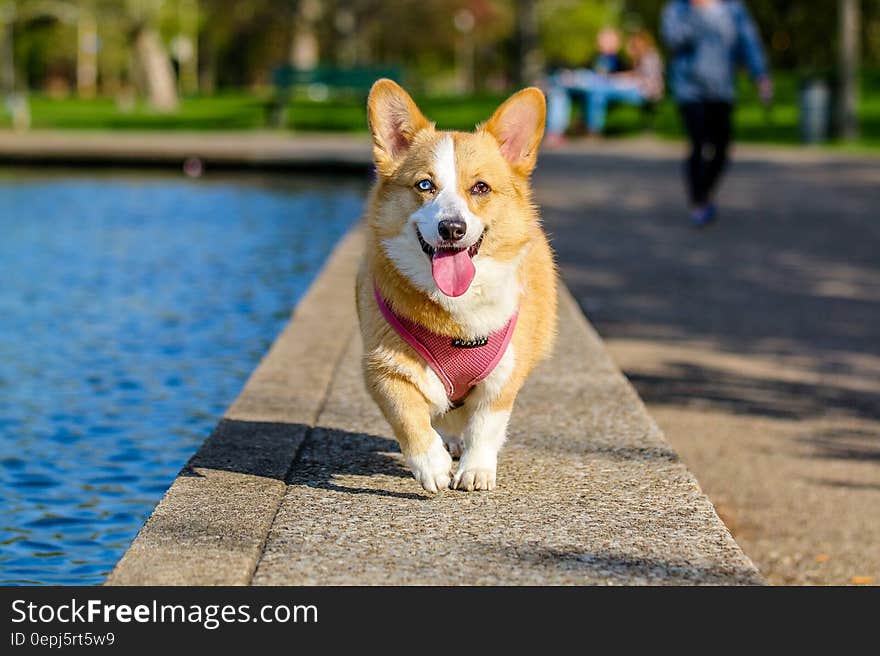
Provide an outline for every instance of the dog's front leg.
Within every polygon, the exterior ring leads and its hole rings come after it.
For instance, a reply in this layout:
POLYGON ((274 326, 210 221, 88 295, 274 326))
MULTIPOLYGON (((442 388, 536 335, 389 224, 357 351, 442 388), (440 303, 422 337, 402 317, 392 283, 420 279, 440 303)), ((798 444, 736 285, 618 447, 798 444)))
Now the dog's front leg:
POLYGON ((459 466, 453 481, 453 488, 461 490, 491 490, 496 487, 497 455, 505 440, 511 409, 494 409, 489 405, 478 405, 473 410, 462 436, 463 450, 459 466))
POLYGON ((374 383, 374 396, 400 445, 407 464, 415 477, 425 490, 434 493, 448 488, 451 479, 452 459, 444 446, 440 436, 431 425, 429 404, 422 393, 408 380, 391 377, 383 377, 374 383))

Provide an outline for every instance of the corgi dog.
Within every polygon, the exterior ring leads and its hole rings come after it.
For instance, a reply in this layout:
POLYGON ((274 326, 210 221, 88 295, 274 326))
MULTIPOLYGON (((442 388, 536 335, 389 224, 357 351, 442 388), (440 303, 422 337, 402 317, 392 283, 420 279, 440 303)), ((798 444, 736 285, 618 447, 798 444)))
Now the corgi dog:
POLYGON ((557 273, 554 258, 532 198, 529 182, 544 129, 546 109, 544 95, 536 88, 523 89, 504 102, 489 120, 470 133, 436 130, 405 91, 392 80, 377 80, 368 97, 368 114, 377 177, 366 208, 366 247, 356 284, 357 307, 364 348, 363 365, 366 386, 392 428, 406 462, 418 482, 431 494, 447 488, 470 491, 495 489, 498 453, 506 438, 507 427, 516 396, 533 367, 551 351, 556 329, 557 273), (453 457, 461 457, 453 474, 453 457))

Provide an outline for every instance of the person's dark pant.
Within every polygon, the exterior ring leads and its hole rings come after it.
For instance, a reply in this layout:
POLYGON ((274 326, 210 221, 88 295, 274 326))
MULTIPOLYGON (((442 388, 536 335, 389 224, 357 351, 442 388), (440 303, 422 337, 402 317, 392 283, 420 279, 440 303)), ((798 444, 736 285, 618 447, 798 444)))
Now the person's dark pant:
POLYGON ((685 171, 691 202, 695 205, 704 205, 708 200, 727 162, 728 150, 732 132, 731 127, 732 107, 731 103, 703 101, 680 104, 680 110, 691 145, 691 152, 685 163, 685 171))

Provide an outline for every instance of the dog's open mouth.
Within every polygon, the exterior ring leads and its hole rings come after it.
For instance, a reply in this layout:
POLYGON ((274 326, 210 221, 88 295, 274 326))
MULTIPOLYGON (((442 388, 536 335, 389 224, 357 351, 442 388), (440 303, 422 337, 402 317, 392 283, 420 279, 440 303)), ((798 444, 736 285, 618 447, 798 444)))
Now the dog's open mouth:
MULTIPOLYGON (((465 250, 461 248, 457 248, 453 246, 441 246, 440 248, 436 249, 426 242, 423 238, 417 226, 416 228, 416 232, 419 243, 424 253, 432 258, 438 250, 443 251, 459 252, 465 250)), ((478 253, 483 239, 482 233, 478 240, 473 245, 466 249, 469 256, 472 258, 478 253)))
POLYGON ((466 248, 457 248, 452 245, 434 248, 424 240, 417 226, 416 233, 422 250, 431 260, 433 278, 441 292, 450 297, 457 297, 462 295, 466 292, 474 278, 476 271, 472 259, 479 251, 483 238, 483 233, 474 244, 466 248))

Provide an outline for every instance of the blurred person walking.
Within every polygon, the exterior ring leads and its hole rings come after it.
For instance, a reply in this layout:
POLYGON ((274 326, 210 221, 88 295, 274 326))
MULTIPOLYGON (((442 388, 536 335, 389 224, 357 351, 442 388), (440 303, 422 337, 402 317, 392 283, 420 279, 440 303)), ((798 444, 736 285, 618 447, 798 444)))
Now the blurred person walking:
POLYGON ((738 65, 745 65, 758 86, 762 101, 768 104, 772 99, 773 89, 759 35, 747 8, 738 0, 670 0, 663 11, 661 23, 662 35, 672 54, 669 71, 670 83, 690 141, 691 151, 685 162, 685 171, 691 207, 690 220, 695 227, 703 227, 714 221, 718 215, 713 194, 727 161, 732 132, 732 114, 736 96, 736 71, 738 65))

